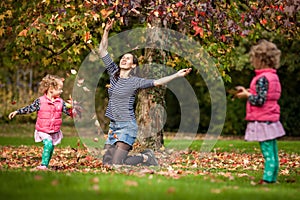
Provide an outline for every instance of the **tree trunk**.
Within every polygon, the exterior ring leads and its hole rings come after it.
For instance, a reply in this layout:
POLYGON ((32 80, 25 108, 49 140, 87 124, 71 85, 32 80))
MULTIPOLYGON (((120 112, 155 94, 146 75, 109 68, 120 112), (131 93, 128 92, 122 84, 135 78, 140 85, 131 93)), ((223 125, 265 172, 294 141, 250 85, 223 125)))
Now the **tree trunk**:
MULTIPOLYGON (((156 87, 154 88, 146 89, 139 92, 138 98, 138 102, 136 108, 137 118, 137 122, 139 125, 139 131, 137 141, 141 148, 150 148, 156 150, 160 149, 163 145, 164 141, 163 136, 164 131, 163 128, 165 121, 166 116, 165 107, 166 106, 164 97, 166 89, 165 87, 156 87)), ((142 76, 148 78, 153 78, 155 79, 163 77, 165 74, 161 67, 165 62, 166 58, 165 51, 155 48, 159 44, 162 44, 163 40, 159 35, 148 35, 148 41, 153 44, 153 48, 149 48, 145 49, 145 62, 148 64, 142 66, 142 76)), ((152 21, 151 26, 154 27, 161 27, 161 19, 157 18, 152 21)))

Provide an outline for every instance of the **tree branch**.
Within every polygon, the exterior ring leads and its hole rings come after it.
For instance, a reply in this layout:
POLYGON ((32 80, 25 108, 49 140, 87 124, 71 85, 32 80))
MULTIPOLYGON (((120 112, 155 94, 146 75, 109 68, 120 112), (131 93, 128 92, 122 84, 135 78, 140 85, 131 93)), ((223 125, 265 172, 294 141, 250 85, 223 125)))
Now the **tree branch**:
POLYGON ((42 44, 37 44, 48 51, 52 52, 51 53, 48 57, 47 55, 47 59, 61 54, 70 48, 73 44, 81 42, 77 39, 80 39, 77 37, 64 47, 61 49, 57 51, 55 51, 49 47, 42 44))

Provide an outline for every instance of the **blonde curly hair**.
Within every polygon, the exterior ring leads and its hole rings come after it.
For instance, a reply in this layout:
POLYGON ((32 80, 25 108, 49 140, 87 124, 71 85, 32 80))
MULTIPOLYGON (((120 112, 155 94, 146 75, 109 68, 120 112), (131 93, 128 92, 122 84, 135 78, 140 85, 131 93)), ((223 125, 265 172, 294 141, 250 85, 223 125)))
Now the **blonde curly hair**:
POLYGON ((39 84, 39 92, 43 94, 48 93, 46 92, 50 89, 48 88, 53 88, 57 89, 58 85, 60 81, 64 81, 64 79, 56 75, 53 75, 47 74, 42 80, 39 84))
POLYGON ((274 43, 268 41, 263 39, 264 40, 260 40, 257 45, 252 46, 252 47, 249 53, 250 57, 250 61, 253 66, 258 69, 267 68, 271 68, 278 69, 280 66, 280 60, 281 52, 274 43))

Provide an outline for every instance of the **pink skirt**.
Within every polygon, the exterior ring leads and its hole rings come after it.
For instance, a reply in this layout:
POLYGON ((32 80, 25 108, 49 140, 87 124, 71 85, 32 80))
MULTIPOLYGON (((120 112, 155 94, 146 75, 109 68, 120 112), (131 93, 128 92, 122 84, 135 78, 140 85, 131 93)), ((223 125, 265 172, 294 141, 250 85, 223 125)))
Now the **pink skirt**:
POLYGON ((53 145, 55 146, 60 143, 61 143, 61 141, 63 137, 62 131, 56 132, 58 133, 50 134, 35 130, 34 136, 35 142, 41 142, 45 139, 53 140, 52 141, 53 145))
POLYGON ((254 121, 256 122, 248 122, 246 131, 245 136, 245 140, 250 141, 260 141, 258 142, 265 141, 275 139, 281 137, 285 135, 285 132, 281 123, 279 122, 281 121, 270 123, 269 124, 265 122, 260 122, 254 121))

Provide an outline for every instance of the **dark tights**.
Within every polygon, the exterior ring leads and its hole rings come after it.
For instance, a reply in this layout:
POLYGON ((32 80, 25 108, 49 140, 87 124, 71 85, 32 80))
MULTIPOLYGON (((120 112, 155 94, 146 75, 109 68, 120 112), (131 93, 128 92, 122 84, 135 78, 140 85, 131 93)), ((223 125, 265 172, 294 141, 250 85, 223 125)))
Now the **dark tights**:
POLYGON ((118 142, 113 145, 107 144, 105 144, 104 148, 106 151, 103 157, 103 164, 115 164, 122 165, 120 164, 133 165, 137 165, 144 162, 143 161, 144 159, 142 155, 140 155, 128 156, 129 151, 133 148, 129 145, 125 143, 121 142, 118 142))

